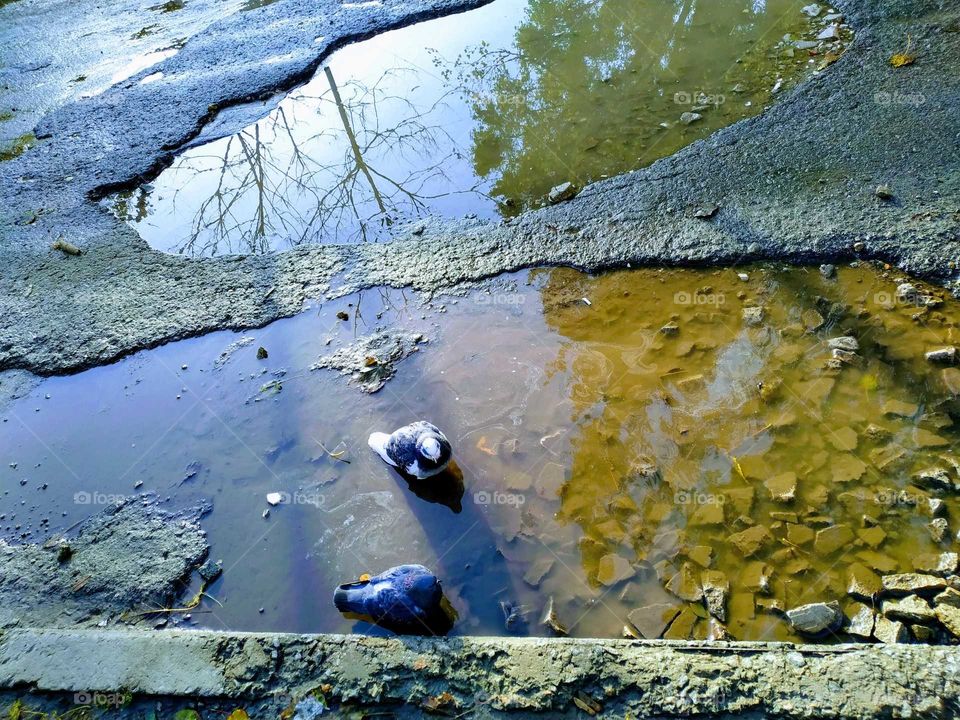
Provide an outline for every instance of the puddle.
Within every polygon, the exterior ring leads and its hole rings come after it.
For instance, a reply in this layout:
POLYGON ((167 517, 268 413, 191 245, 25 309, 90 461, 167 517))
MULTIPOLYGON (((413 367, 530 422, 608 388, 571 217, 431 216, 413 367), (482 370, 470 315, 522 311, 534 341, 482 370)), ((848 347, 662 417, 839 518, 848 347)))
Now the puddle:
POLYGON ((503 604, 514 609, 511 632, 545 634, 538 621, 551 597, 559 620, 576 636, 619 636, 628 621, 649 637, 670 623, 667 636, 705 638, 709 625, 699 583, 729 584, 724 623, 735 639, 798 640, 779 611, 812 601, 838 600, 850 609, 849 578, 868 588, 882 574, 934 569, 955 546, 958 495, 938 486, 957 482, 960 369, 925 359, 927 351, 960 344, 960 306, 940 289, 911 291, 900 275, 863 267, 845 267, 831 280, 814 269, 756 268, 709 271, 624 270, 592 277, 569 269, 532 270, 460 297, 423 300, 400 291, 364 292, 245 334, 222 332, 146 351, 113 365, 46 381, 5 411, 0 426, 4 481, 0 533, 11 542, 40 541, 125 495, 150 491, 177 508, 207 496, 215 508, 203 524, 224 572, 189 621, 175 615, 170 622, 238 630, 371 631, 336 614, 330 601, 334 585, 402 563, 420 562, 435 570, 459 615, 454 634, 504 634, 503 604), (432 420, 450 437, 463 482, 412 488, 366 448, 366 436, 420 418, 432 420), (427 343, 398 366, 396 377, 375 395, 364 394, 329 370, 309 370, 318 360, 382 325, 425 336, 427 343), (270 508, 265 496, 281 492, 285 502, 270 508))
POLYGON ((834 58, 840 42, 811 40, 825 27, 827 10, 811 21, 789 0, 710 3, 622 0, 587 3, 558 0, 497 0, 483 8, 380 35, 337 51, 313 79, 278 103, 262 106, 266 117, 236 134, 187 150, 150 185, 112 197, 106 202, 156 249, 196 256, 281 250, 304 243, 382 241, 424 215, 506 217, 544 203, 550 189, 567 181, 580 185, 647 165, 724 126, 761 111, 782 90, 834 58))

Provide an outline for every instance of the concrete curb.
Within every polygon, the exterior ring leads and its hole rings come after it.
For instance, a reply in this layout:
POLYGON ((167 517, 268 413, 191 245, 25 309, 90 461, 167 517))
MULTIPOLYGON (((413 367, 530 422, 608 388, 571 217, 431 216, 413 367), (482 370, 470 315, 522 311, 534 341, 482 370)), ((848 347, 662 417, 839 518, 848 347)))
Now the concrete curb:
POLYGON ((694 715, 803 718, 956 717, 960 710, 960 649, 953 647, 862 645, 802 646, 780 643, 700 643, 657 641, 520 638, 377 638, 361 636, 228 633, 205 631, 66 630, 29 628, 6 631, 0 638, 0 691, 7 695, 22 689, 41 697, 51 693, 128 692, 139 701, 172 698, 222 700, 253 706, 267 698, 278 699, 281 708, 321 686, 332 705, 390 706, 397 715, 420 714, 425 700, 449 692, 453 709, 477 717, 550 712, 550 717, 580 712, 572 699, 580 693, 603 706, 603 716, 677 717, 694 715))

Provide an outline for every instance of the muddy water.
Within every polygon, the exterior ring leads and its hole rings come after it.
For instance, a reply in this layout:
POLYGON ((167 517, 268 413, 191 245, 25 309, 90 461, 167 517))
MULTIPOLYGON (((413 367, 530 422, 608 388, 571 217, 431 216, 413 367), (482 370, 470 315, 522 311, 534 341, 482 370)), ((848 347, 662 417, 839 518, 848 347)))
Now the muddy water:
POLYGON ((779 92, 825 62, 840 43, 811 41, 825 25, 822 17, 809 21, 790 0, 693 3, 668 0, 497 0, 483 8, 380 35, 337 51, 310 82, 277 103, 262 105, 263 119, 236 134, 187 150, 151 184, 110 199, 112 209, 133 224, 152 246, 168 252, 201 255, 261 252, 307 243, 384 240, 425 215, 499 217, 542 204, 551 188, 568 180, 578 185, 644 166, 717 129, 761 111, 779 92))
MULTIPOLYGON (((952 526, 939 542, 932 537, 929 492, 910 484, 916 471, 939 466, 955 477, 959 370, 925 360, 924 352, 959 342, 960 307, 952 301, 896 294, 900 277, 867 267, 843 268, 831 280, 814 269, 754 268, 743 271, 620 271, 593 277, 567 269, 534 270, 495 283, 490 290, 425 302, 407 292, 371 292, 337 301, 246 334, 223 332, 166 346, 76 376, 49 379, 4 414, 0 430, 5 476, 0 527, 9 541, 39 541, 127 494, 151 491, 173 507, 210 497, 215 508, 204 523, 224 573, 208 590, 212 597, 184 623, 215 627, 301 631, 373 630, 338 617, 329 600, 334 584, 402 562, 421 562, 435 569, 459 615, 455 634, 545 633, 538 621, 549 599, 573 636, 619 636, 628 621, 650 635, 664 613, 672 619, 667 637, 704 637, 709 628, 699 582, 729 583, 725 626, 738 639, 797 639, 777 610, 816 600, 848 601, 848 575, 864 580, 925 565, 933 554, 956 549, 952 526), (441 425, 453 442, 462 482, 412 488, 364 447, 366 435, 423 417, 441 425), (316 359, 385 324, 427 337, 381 392, 366 396, 328 370, 309 370, 316 359), (286 492, 284 504, 269 507, 265 495, 286 492)), ((948 523, 960 512, 955 495, 945 494, 948 523)))

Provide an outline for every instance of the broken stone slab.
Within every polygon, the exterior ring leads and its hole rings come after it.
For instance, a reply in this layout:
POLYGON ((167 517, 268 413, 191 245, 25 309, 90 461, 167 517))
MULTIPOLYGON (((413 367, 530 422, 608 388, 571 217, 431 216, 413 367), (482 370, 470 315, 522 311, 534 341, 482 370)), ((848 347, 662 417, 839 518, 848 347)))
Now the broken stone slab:
POLYGON ((884 595, 895 596, 904 596, 912 594, 925 595, 933 595, 943 590, 947 587, 946 579, 927 574, 913 573, 888 574, 881 577, 882 590, 884 595))
POLYGON ((765 545, 773 540, 773 538, 769 530, 763 525, 755 525, 740 532, 733 534, 728 537, 728 542, 732 544, 744 557, 750 557, 760 551, 765 545))
MULTIPOLYGON (((210 547, 199 521, 212 507, 203 502, 174 513, 162 508, 156 495, 144 494, 130 497, 83 520, 71 534, 67 544, 6 544, 0 540, 0 626, 5 622, 7 609, 13 609, 15 618, 23 625, 49 626, 70 625, 79 626, 96 625, 100 620, 147 607, 171 607, 184 592, 190 575, 205 562, 210 547), (63 547, 69 547, 69 559, 65 560, 63 547)), ((127 622, 136 623, 141 616, 132 615, 127 622)))
POLYGON ((927 525, 928 530, 933 541, 938 544, 943 542, 949 533, 948 521, 942 517, 937 517, 930 521, 927 525))
POLYGON ((679 640, 690 639, 693 635, 694 628, 700 618, 689 605, 683 608, 663 634, 664 639, 679 640))
POLYGON ((794 630, 804 635, 815 637, 839 629, 843 622, 844 616, 840 609, 839 604, 835 600, 828 603, 821 602, 808 604, 787 610, 786 616, 794 630))
POLYGON ((785 611, 784 601, 775 597, 758 597, 756 600, 756 607, 764 612, 774 614, 783 614, 785 611))
POLYGON ((861 563, 851 563, 847 569, 847 591, 849 595, 862 599, 871 600, 881 592, 882 586, 880 576, 861 563))
POLYGON ((796 495, 797 487, 797 475, 793 472, 787 472, 766 480, 764 484, 770 494, 772 500, 779 502, 789 502, 793 501, 796 495))
POLYGON ((740 575, 740 584, 746 589, 752 592, 769 593, 771 589, 771 582, 773 575, 773 567, 762 561, 753 561, 746 564, 740 575))
POLYGON ((838 349, 850 352, 857 352, 859 349, 859 344, 856 338, 850 335, 833 338, 828 340, 828 347, 831 349, 838 349))
POLYGON ((944 447, 950 445, 950 441, 942 436, 923 428, 916 428, 913 432, 913 440, 917 447, 922 448, 929 448, 944 447))
POLYGON ((575 197, 578 193, 577 187, 573 183, 568 181, 553 187, 549 192, 547 198, 549 203, 556 204, 570 200, 575 197))
POLYGON ((925 353, 925 359, 932 363, 950 365, 956 365, 958 360, 958 349, 952 345, 947 347, 939 348, 925 353))
POLYGON ((934 598, 934 603, 937 605, 949 605, 960 609, 960 591, 952 587, 947 587, 944 591, 938 594, 934 598))
POLYGON ((875 620, 875 613, 872 608, 862 603, 855 602, 848 605, 846 612, 847 622, 846 632, 851 635, 867 639, 873 635, 875 620))
POLYGON ((941 624, 956 638, 960 638, 960 608, 946 604, 938 604, 935 608, 936 617, 941 624))
POLYGON ((612 586, 630 578, 635 574, 635 570, 629 561, 625 558, 617 554, 607 554, 600 558, 598 565, 597 576, 597 581, 606 586, 612 586))
POLYGON ((823 30, 817 35, 817 40, 835 40, 840 38, 839 26, 836 24, 831 24, 823 30))
POLYGON ((889 619, 880 614, 875 617, 874 633, 873 634, 876 639, 885 644, 893 644, 909 642, 910 637, 906 625, 899 621, 889 619))
POLYGON ((815 531, 807 526, 798 524, 788 524, 787 529, 787 540, 791 543, 795 545, 801 546, 813 541, 815 537, 815 531))
POLYGON ((940 374, 940 379, 943 386, 953 397, 960 396, 960 369, 953 367, 949 367, 942 370, 940 374))
POLYGON ((919 409, 919 406, 913 403, 892 399, 884 403, 881 410, 884 415, 890 417, 910 418, 914 417, 919 409))
POLYGON ((934 627, 929 625, 915 624, 909 626, 910 635, 918 642, 931 644, 937 642, 939 634, 938 630, 934 627))
POLYGON ((936 613, 927 601, 916 595, 909 595, 903 598, 884 600, 880 609, 884 616, 892 620, 899 620, 909 623, 931 623, 936 621, 936 613))
POLYGON ((829 431, 827 437, 830 443, 838 450, 842 452, 847 452, 855 450, 858 444, 858 437, 856 432, 850 427, 843 427, 829 431))
POLYGON ((698 602, 703 598, 704 594, 703 588, 701 588, 696 568, 691 562, 684 562, 681 566, 679 571, 673 576, 667 584, 667 589, 679 598, 691 602, 698 602))
POLYGON ((662 635, 680 613, 682 607, 672 604, 660 603, 638 608, 631 611, 627 617, 631 627, 637 631, 641 637, 648 639, 657 639, 662 635))
POLYGON ((547 556, 538 559, 532 563, 523 576, 523 580, 533 588, 538 588, 543 579, 550 571, 553 567, 554 563, 554 558, 547 556))
POLYGON ((918 472, 911 477, 911 484, 921 489, 936 493, 946 492, 950 492, 954 490, 955 486, 948 470, 938 467, 933 467, 918 472))
POLYGON ((817 532, 814 544, 814 548, 817 553, 824 557, 831 555, 841 548, 849 545, 854 540, 854 532, 846 525, 832 525, 817 532))
POLYGON ((755 306, 753 307, 746 307, 742 309, 742 318, 746 325, 751 326, 756 326, 761 325, 765 317, 765 309, 760 306, 755 306))
POLYGON ((729 581, 725 573, 715 570, 704 570, 701 574, 700 582, 703 592, 703 596, 706 607, 710 615, 725 623, 727 619, 726 607, 730 588, 729 581))

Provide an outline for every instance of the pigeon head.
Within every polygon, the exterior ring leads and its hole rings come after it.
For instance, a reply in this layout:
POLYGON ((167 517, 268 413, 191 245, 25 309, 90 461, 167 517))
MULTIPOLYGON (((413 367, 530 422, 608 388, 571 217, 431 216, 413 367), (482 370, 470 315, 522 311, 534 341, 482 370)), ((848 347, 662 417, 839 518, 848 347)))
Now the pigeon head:
POLYGON ((441 446, 439 440, 435 437, 429 436, 424 438, 423 438, 420 444, 420 449, 424 456, 434 461, 439 460, 441 453, 441 446))
POLYGON ((445 464, 449 459, 452 453, 449 443, 443 435, 428 431, 420 434, 416 441, 417 453, 432 466, 435 467, 445 464))

